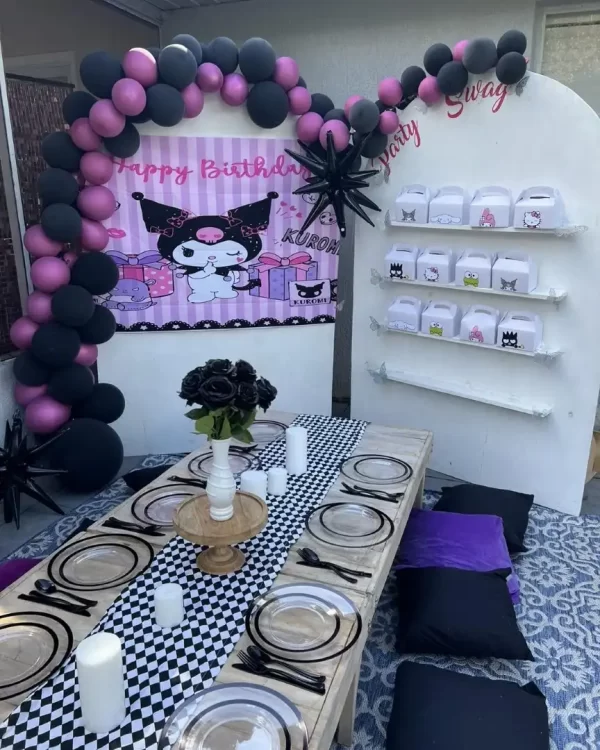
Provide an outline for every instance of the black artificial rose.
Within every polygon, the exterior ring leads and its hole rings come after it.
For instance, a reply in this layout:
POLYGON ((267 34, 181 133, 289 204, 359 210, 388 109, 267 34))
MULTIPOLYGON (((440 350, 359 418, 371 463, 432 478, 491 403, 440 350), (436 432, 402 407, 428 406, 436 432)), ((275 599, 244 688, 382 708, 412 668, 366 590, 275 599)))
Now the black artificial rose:
POLYGON ((233 401, 236 395, 237 387, 233 382, 226 377, 220 376, 214 376, 206 379, 201 386, 199 391, 200 403, 210 411, 230 405, 233 401))
POLYGON ((277 394, 277 390, 269 381, 264 378, 259 378, 256 383, 258 394, 258 405, 265 411, 271 406, 277 394))
POLYGON ((238 383, 255 383, 257 375, 255 369, 246 361, 240 360, 237 361, 235 366, 236 372, 236 379, 238 383))
POLYGON ((201 368, 204 375, 207 378, 214 376, 228 377, 233 378, 235 375, 235 367, 231 361, 227 359, 212 359, 207 361, 203 367, 201 368))
POLYGON ((254 383, 240 383, 237 388, 237 394, 235 402, 236 407, 243 411, 251 411, 257 407, 259 396, 257 385, 254 383))
POLYGON ((198 367, 188 373, 184 378, 181 385, 180 396, 181 398, 186 400, 189 406, 190 405, 195 403, 201 405, 203 404, 199 400, 199 391, 201 386, 205 379, 201 367, 198 367))

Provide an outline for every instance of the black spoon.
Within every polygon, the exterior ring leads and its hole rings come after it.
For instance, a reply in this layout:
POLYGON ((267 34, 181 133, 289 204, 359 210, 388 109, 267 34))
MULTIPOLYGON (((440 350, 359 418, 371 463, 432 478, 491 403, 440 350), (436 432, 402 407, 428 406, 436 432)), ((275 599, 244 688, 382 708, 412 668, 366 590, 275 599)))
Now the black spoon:
POLYGON ((56 585, 47 579, 37 579, 34 584, 36 589, 42 593, 49 595, 58 593, 62 595, 66 595, 79 602, 87 607, 92 607, 98 605, 97 601, 87 599, 57 588, 56 585))
POLYGON ((278 665, 284 667, 290 671, 295 673, 309 680, 319 683, 325 682, 325 677, 321 675, 318 675, 295 666, 291 665, 286 662, 273 657, 257 645, 252 644, 247 647, 247 654, 255 660, 268 665, 269 664, 278 665))
POLYGON ((298 554, 302 557, 305 562, 317 566, 325 567, 339 571, 349 575, 368 578, 372 577, 371 573, 349 569, 334 563, 326 562, 321 560, 316 552, 309 548, 303 548, 298 550, 298 554))

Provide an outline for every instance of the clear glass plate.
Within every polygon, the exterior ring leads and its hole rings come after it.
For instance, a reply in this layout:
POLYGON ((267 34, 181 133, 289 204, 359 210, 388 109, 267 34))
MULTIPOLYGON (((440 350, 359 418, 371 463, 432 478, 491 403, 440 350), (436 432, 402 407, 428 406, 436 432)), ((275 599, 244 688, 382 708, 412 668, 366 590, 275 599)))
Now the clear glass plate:
POLYGON ((366 454, 352 456, 342 462, 339 469, 343 475, 355 482, 371 484, 396 484, 408 481, 413 473, 412 467, 404 461, 395 457, 373 454, 366 454))
MULTIPOLYGON (((257 456, 247 453, 243 453, 230 451, 229 456, 229 462, 233 475, 238 477, 245 471, 257 467, 258 461, 257 456)), ((208 477, 212 468, 213 456, 211 451, 192 458, 188 464, 188 469, 191 474, 204 479, 208 477)))
POLYGON ((250 432, 255 443, 259 445, 266 445, 285 436, 287 425, 273 420, 257 420, 250 428, 250 432))
POLYGON ((373 547, 384 543, 390 539, 395 529, 393 521, 383 512, 366 504, 354 503, 331 503, 317 507, 308 515, 306 529, 312 536, 320 541, 335 547, 354 549, 373 547))
POLYGON ((174 483, 152 488, 141 494, 134 500, 131 511, 134 518, 145 524, 153 524, 167 528, 172 527, 174 514, 182 502, 200 493, 201 489, 196 490, 188 485, 174 483))

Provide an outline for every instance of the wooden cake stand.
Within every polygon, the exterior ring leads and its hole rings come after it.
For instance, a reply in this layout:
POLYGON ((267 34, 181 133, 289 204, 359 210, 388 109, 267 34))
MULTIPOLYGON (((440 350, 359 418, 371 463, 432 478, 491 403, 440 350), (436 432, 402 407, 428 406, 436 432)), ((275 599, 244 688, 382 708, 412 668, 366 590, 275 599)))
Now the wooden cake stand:
POLYGON ((215 521, 210 517, 208 496, 203 493, 186 501, 179 506, 174 516, 174 527, 179 535, 193 543, 210 547, 197 556, 197 565, 200 570, 207 573, 221 575, 240 570, 245 563, 245 555, 233 545, 249 540, 258 534, 266 525, 268 510, 263 500, 254 494, 237 491, 233 502, 234 514, 228 521, 215 521))

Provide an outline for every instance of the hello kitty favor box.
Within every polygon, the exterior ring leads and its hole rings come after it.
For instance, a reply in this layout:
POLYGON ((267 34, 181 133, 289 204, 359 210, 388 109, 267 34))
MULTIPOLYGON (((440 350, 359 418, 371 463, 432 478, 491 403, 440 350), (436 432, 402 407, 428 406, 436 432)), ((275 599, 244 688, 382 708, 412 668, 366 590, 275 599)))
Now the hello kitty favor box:
POLYGON ((461 314, 460 308, 456 304, 444 301, 431 301, 421 315, 421 332, 433 336, 437 336, 443 338, 454 338, 459 334, 461 314))
POLYGON ((513 220, 513 207, 512 194, 507 188, 495 186, 486 186, 477 190, 470 206, 469 221, 470 226, 480 228, 506 228, 512 226, 513 220))
POLYGON ((455 275, 455 282, 457 286, 462 286, 476 288, 491 288, 492 284, 492 266, 496 256, 480 250, 473 249, 469 249, 464 251, 462 255, 456 264, 455 275))
POLYGON ((508 312, 503 317, 498 327, 497 342, 497 346, 504 348, 513 348, 531 352, 535 352, 540 346, 542 342, 543 328, 542 322, 538 315, 522 312, 508 312))
POLYGON ((472 305, 466 312, 461 321, 460 336, 461 340, 468 341, 472 343, 491 345, 495 345, 500 312, 494 308, 482 305, 472 305))
POLYGON ((437 193, 437 191, 432 191, 427 187, 423 185, 409 185, 403 187, 395 202, 394 217, 397 222, 423 224, 427 224, 429 216, 429 205, 431 200, 437 193))
POLYGON ((532 292, 537 286, 538 274, 536 265, 530 257, 522 254, 506 252, 508 253, 500 253, 492 268, 492 288, 501 291, 522 293, 526 294, 532 292))
POLYGON ((388 277, 395 280, 401 280, 414 281, 417 277, 417 260, 419 252, 418 248, 399 244, 395 244, 385 256, 386 272, 388 277))
POLYGON ((420 329, 423 304, 421 300, 415 297, 406 296, 402 296, 397 298, 388 310, 387 321, 388 329, 417 333, 420 329))
POLYGON ((449 186, 441 188, 436 196, 431 199, 429 206, 429 224, 454 226, 459 225, 468 224, 469 218, 469 210, 470 196, 463 188, 454 186, 449 186))
POLYGON ((455 272, 455 260, 453 251, 449 248, 441 247, 433 247, 424 250, 417 260, 417 279, 420 281, 427 281, 432 283, 447 284, 454 282, 455 272))
POLYGON ((543 186, 526 189, 520 194, 515 205, 514 226, 519 229, 542 230, 555 229, 563 226, 566 220, 563 200, 558 190, 552 187, 543 186))

